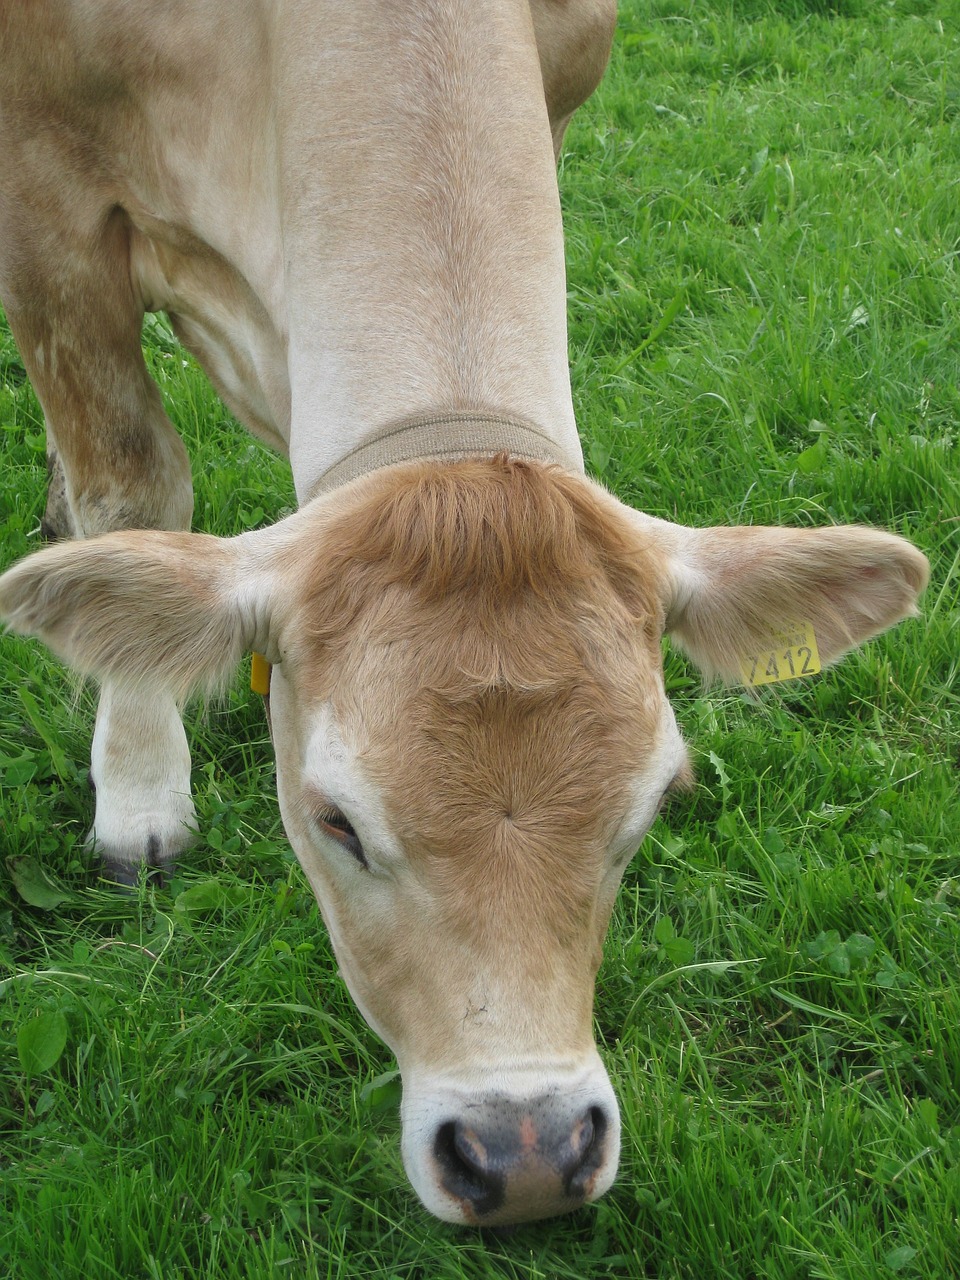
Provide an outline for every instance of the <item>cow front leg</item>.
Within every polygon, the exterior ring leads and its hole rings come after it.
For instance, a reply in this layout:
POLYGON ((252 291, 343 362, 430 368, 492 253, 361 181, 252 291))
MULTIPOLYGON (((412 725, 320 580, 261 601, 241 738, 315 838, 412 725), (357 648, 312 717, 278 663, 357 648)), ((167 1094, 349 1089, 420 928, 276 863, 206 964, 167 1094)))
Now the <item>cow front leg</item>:
MULTIPOLYGON (((45 532, 54 537, 83 539, 123 529, 189 530, 194 503, 188 456, 146 368, 140 342, 144 306, 129 265, 130 230, 125 214, 113 205, 102 206, 99 187, 78 182, 71 193, 70 218, 58 216, 59 204, 28 199, 30 190, 43 188, 44 173, 32 171, 36 149, 22 148, 10 162, 11 183, 23 185, 22 201, 38 210, 36 218, 3 218, 17 203, 0 201, 0 279, 4 284, 8 318, 44 412, 48 432, 49 485, 45 532)), ((195 816, 189 794, 189 757, 182 723, 172 698, 104 685, 95 731, 91 776, 97 792, 92 838, 111 877, 134 881, 141 863, 166 867, 189 844, 195 816)))
POLYGON ((196 818, 190 792, 190 754, 178 707, 169 695, 127 689, 107 682, 101 691, 91 756, 91 779, 96 795, 95 818, 89 839, 102 859, 105 877, 120 884, 136 885, 142 865, 158 872, 162 878, 169 874, 177 857, 189 847, 196 835, 196 818))

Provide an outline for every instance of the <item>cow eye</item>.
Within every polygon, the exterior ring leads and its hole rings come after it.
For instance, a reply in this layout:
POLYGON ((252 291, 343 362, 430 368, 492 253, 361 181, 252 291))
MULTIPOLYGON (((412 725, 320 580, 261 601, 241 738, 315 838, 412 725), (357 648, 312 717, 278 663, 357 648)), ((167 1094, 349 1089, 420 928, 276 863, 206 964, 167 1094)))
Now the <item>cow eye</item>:
POLYGON ((364 867, 368 865, 361 843, 354 829, 342 811, 328 804, 314 814, 315 819, 319 827, 332 837, 364 867))

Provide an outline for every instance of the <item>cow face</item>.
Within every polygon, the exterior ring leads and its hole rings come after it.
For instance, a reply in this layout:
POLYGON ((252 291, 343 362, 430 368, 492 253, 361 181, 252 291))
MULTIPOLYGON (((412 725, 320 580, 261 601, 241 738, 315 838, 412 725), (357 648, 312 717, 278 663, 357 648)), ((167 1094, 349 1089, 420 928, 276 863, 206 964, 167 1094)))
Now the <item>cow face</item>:
POLYGON ((362 570, 331 555, 312 581, 321 585, 291 628, 273 676, 271 700, 284 824, 321 904, 345 979, 366 1018, 396 1053, 404 1080, 404 1156, 411 1179, 426 1205, 446 1220, 504 1222, 558 1212, 607 1189, 619 1155, 617 1109, 591 1036, 593 984, 612 903, 624 867, 655 816, 665 791, 686 773, 685 752, 663 689, 658 632, 651 614, 638 621, 610 583, 594 553, 562 582, 548 563, 534 588, 529 558, 518 557, 515 582, 487 544, 455 590, 429 588, 430 571, 408 545, 397 565, 376 557, 362 570), (335 622, 346 594, 364 603, 352 617, 335 622))
POLYGON ((556 1214, 602 1194, 615 1175, 619 1143, 617 1106, 591 1036, 592 996, 601 945, 620 876, 668 790, 688 780, 686 754, 663 688, 659 639, 667 628, 711 674, 735 672, 739 656, 785 622, 810 621, 826 661, 910 611, 927 572, 923 557, 900 539, 866 530, 687 530, 634 515, 579 476, 504 459, 441 466, 421 464, 376 473, 265 531, 228 541, 174 534, 121 534, 41 552, 0 581, 0 607, 18 629, 37 632, 75 664, 116 682, 174 692, 219 677, 251 645, 274 661, 271 710, 283 823, 322 907, 344 975, 365 1017, 396 1053, 403 1077, 403 1153, 410 1179, 427 1207, 447 1221, 497 1224, 556 1214))
POLYGON ((605 1191, 615 1172, 619 1147, 617 1107, 591 1036, 593 984, 619 878, 669 787, 687 775, 685 750, 663 690, 660 653, 661 607, 629 525, 617 534, 589 503, 572 503, 562 480, 521 464, 472 464, 449 470, 427 469, 378 490, 340 518, 306 577, 309 585, 279 636, 270 698, 284 824, 324 912, 344 976, 366 1018, 397 1054, 404 1081, 404 1156, 411 1179, 426 1205, 446 1220, 501 1223, 559 1212, 605 1191))

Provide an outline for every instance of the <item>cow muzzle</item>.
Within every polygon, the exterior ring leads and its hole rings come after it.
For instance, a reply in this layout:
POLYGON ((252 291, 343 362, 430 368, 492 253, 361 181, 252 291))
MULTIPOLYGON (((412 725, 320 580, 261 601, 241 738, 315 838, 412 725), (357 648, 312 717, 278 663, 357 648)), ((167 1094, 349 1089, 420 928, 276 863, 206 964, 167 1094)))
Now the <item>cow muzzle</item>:
POLYGON ((412 1098, 405 1087, 403 1114, 403 1156, 414 1189, 431 1212, 445 1221, 492 1227, 566 1213, 602 1195, 614 1180, 619 1156, 619 1114, 609 1081, 597 1062, 597 1068, 575 1084, 557 1084, 530 1097, 501 1092, 471 1095, 448 1086, 425 1093, 415 1087, 412 1098))

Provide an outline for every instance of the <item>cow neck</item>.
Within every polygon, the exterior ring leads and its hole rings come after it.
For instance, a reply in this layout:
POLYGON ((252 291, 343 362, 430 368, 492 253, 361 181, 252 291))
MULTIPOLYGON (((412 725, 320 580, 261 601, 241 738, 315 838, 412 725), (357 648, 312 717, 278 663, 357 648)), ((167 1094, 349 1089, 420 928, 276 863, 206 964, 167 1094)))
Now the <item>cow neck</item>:
POLYGON ((506 452, 521 459, 558 464, 567 469, 582 471, 582 463, 537 426, 523 419, 477 411, 456 411, 447 413, 411 417, 389 425, 354 449, 322 475, 312 491, 312 497, 327 493, 353 480, 383 467, 414 461, 456 461, 506 452))

